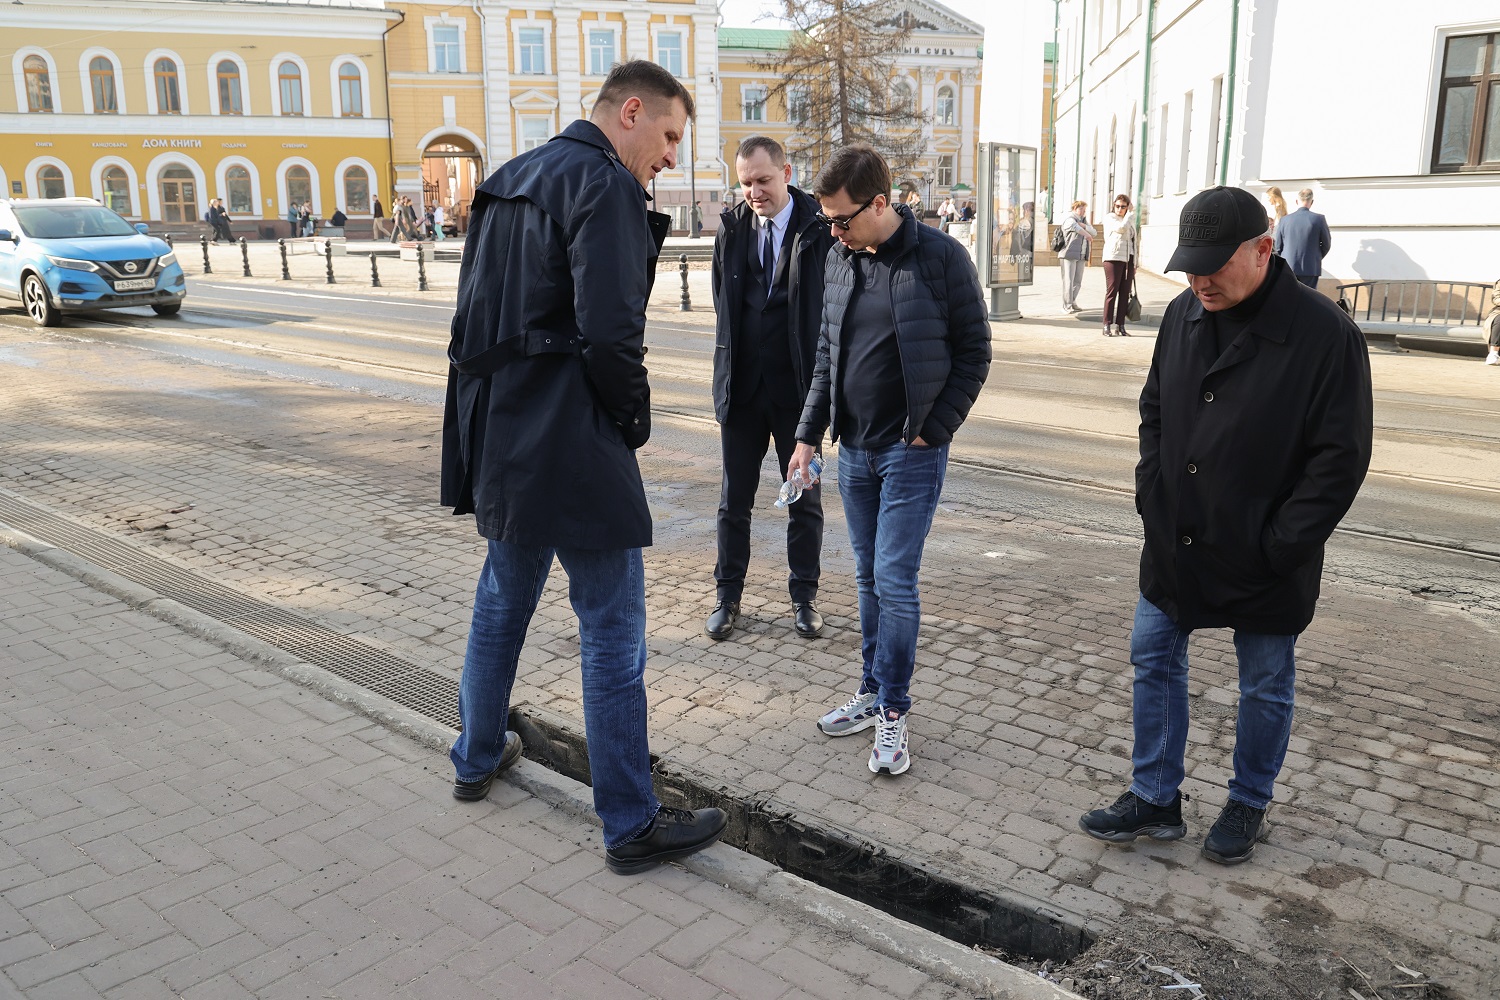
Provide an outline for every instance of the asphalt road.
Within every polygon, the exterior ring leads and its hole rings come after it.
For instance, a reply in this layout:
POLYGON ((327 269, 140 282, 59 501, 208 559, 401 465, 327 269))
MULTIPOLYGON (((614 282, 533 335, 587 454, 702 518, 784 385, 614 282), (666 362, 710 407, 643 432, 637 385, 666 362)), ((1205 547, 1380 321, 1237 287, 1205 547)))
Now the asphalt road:
MULTIPOLYGON (((1444 392, 1443 364, 1469 375, 1474 361, 1425 359, 1407 376, 1397 358, 1377 368, 1376 458, 1364 490, 1329 549, 1328 569, 1342 577, 1494 612, 1500 610, 1500 384, 1490 396, 1444 392)), ((1136 446, 1136 400, 1150 355, 1143 347, 1130 357, 1083 354, 1057 346, 1045 321, 1006 327, 986 389, 953 454, 944 502, 974 510, 1043 517, 1126 537, 1139 533, 1131 497, 1136 446)), ((200 363, 246 369, 288 379, 442 406, 446 368, 445 352, 451 308, 447 295, 425 302, 350 289, 282 288, 195 279, 192 294, 178 317, 160 318, 144 309, 70 318, 61 327, 35 335, 151 352, 200 363)), ((709 394, 713 342, 701 311, 682 321, 654 318, 647 333, 658 443, 709 455, 717 445, 709 394)), ((0 326, 25 329, 30 323, 19 310, 0 311, 0 326)))

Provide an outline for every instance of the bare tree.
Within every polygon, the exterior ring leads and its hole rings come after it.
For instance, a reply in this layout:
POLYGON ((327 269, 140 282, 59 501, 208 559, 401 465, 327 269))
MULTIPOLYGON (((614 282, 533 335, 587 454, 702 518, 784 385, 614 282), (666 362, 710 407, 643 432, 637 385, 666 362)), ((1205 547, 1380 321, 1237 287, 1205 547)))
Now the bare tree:
POLYGON ((785 50, 763 61, 760 66, 778 77, 766 97, 781 96, 794 130, 788 142, 789 152, 806 154, 815 166, 824 162, 834 149, 858 142, 868 142, 883 154, 896 174, 910 170, 926 149, 924 127, 931 117, 918 109, 914 93, 894 86, 894 68, 908 41, 912 27, 909 16, 894 0, 783 0, 783 17, 794 26, 785 50))

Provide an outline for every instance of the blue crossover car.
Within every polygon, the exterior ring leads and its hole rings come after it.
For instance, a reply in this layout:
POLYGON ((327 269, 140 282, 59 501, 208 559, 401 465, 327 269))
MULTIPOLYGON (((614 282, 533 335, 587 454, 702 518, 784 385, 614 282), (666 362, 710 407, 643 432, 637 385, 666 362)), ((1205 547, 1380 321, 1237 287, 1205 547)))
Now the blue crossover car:
POLYGON ((34 322, 41 326, 55 326, 61 314, 148 305, 161 315, 177 314, 186 293, 184 273, 168 243, 146 234, 144 224, 133 225, 91 198, 0 199, 0 298, 19 299, 34 322))

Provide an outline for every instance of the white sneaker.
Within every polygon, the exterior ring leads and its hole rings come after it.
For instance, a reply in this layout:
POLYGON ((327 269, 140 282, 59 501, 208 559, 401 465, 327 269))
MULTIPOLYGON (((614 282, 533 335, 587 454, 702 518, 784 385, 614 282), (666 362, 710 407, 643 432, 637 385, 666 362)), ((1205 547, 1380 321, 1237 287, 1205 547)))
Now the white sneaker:
POLYGON ((844 736, 859 732, 877 724, 878 707, 876 703, 878 692, 862 692, 855 695, 843 705, 830 711, 820 718, 818 725, 819 730, 829 736, 844 736))
POLYGON ((892 775, 902 774, 910 767, 911 759, 908 750, 908 729, 905 715, 899 715, 892 710, 883 709, 876 722, 877 730, 876 739, 868 764, 870 770, 877 774, 883 771, 892 775))
POLYGON ((1500 349, 1490 348, 1485 364, 1489 365, 1500 365, 1500 349))

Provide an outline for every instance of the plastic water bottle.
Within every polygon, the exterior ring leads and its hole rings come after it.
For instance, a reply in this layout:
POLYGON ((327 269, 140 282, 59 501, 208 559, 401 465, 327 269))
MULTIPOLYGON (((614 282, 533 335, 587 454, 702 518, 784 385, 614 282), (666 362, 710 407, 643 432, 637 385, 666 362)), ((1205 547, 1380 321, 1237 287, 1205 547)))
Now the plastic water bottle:
POLYGON ((804 482, 801 469, 793 469, 790 477, 783 485, 774 504, 777 508, 785 508, 799 499, 806 488, 818 481, 824 468, 824 464, 821 456, 815 454, 808 466, 812 476, 812 483, 804 482))

